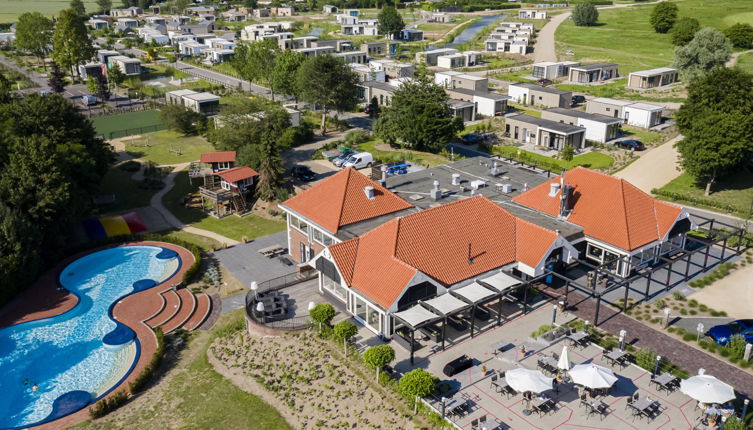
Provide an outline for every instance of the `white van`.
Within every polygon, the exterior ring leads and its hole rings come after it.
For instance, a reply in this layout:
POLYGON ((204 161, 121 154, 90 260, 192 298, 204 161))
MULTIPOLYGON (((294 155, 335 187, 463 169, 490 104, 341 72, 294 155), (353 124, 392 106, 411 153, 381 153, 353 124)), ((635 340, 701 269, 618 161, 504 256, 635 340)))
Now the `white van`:
POLYGON ((373 160, 373 155, 368 152, 359 152, 351 155, 342 165, 343 169, 344 168, 352 167, 356 169, 359 169, 372 166, 373 160))

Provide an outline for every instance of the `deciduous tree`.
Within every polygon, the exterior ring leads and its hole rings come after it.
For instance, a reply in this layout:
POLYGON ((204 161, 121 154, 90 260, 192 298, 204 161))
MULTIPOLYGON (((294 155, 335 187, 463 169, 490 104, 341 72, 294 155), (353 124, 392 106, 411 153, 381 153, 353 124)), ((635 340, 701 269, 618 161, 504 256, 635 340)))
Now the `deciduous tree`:
POLYGON ((270 82, 272 83, 271 87, 275 89, 279 94, 291 95, 297 98, 298 93, 299 93, 296 80, 296 73, 305 60, 305 55, 299 52, 291 50, 283 50, 277 54, 274 60, 274 66, 271 73, 270 82))
POLYGON ((405 28, 405 24, 402 17, 394 6, 383 6, 377 17, 378 21, 378 32, 387 36, 391 36, 405 28))
POLYGON ((582 3, 576 4, 573 10, 572 15, 572 20, 576 26, 591 26, 595 25, 598 20, 599 13, 594 4, 587 1, 582 3))
POLYGON ((724 33, 735 47, 745 49, 753 48, 753 26, 747 23, 738 23, 724 30, 724 33))
POLYGON ((400 379, 398 383, 399 390, 406 396, 416 399, 415 404, 418 404, 417 398, 424 397, 434 393, 438 379, 426 370, 419 368, 417 368, 403 375, 400 379))
POLYGON ((347 342, 354 336, 358 333, 358 329, 354 323, 348 320, 343 320, 334 326, 334 333, 337 338, 343 341, 344 352, 347 357, 347 342))
POLYGON ((697 32, 693 38, 687 45, 675 48, 675 65, 682 75, 684 80, 688 82, 698 78, 717 66, 723 66, 731 57, 732 46, 726 36, 716 29, 710 28, 703 28, 697 32))
POLYGON ((71 0, 69 6, 79 17, 85 17, 86 13, 85 5, 84 4, 82 0, 71 0))
POLYGON ((366 364, 375 368, 376 370, 376 380, 379 381, 379 371, 385 366, 395 359, 395 353, 393 348, 388 345, 377 345, 367 349, 363 354, 363 359, 366 364))
POLYGON ((341 59, 331 55, 311 57, 306 59, 297 72, 296 79, 301 98, 306 102, 318 104, 323 113, 321 123, 322 136, 326 134, 326 117, 331 110, 346 111, 355 108, 358 98, 358 76, 341 59))
POLYGON ((109 12, 112 7, 112 0, 96 0, 96 4, 97 4, 101 13, 105 14, 109 13, 109 12))
POLYGON ((657 33, 666 33, 673 27, 678 16, 678 8, 676 4, 669 1, 662 1, 654 7, 649 20, 650 23, 657 33))
POLYGON ((672 42, 675 46, 683 46, 690 42, 698 31, 700 30, 700 23, 696 18, 683 17, 677 20, 670 31, 672 42))
POLYGON ((375 133, 384 140, 393 143, 399 143, 409 148, 421 151, 440 152, 447 142, 463 129, 463 122, 461 118, 453 116, 452 110, 449 104, 449 97, 443 88, 427 80, 423 79, 404 83, 401 87, 394 92, 389 106, 383 107, 379 118, 374 126, 375 133))
POLYGON ((160 119, 169 129, 177 131, 186 135, 196 134, 196 124, 204 120, 204 116, 184 106, 175 104, 170 104, 161 107, 159 114, 160 119))
POLYGON ((309 313, 311 318, 317 323, 321 326, 328 326, 331 321, 334 317, 336 313, 334 307, 330 304, 318 304, 309 313))
POLYGON ((121 70, 117 65, 113 65, 107 69, 108 79, 116 88, 123 83, 126 77, 121 70))
POLYGON ((719 67, 691 82, 688 87, 688 99, 677 112, 677 123, 684 138, 677 144, 682 168, 699 182, 705 184, 705 194, 709 195, 712 187, 717 179, 733 173, 750 161, 753 152, 753 148, 750 143, 753 138, 753 77, 742 70, 719 67))
POLYGON ((48 84, 50 88, 54 93, 61 94, 65 91, 65 87, 69 84, 65 80, 65 74, 59 67, 56 62, 53 62, 51 66, 51 70, 49 74, 48 84))
POLYGON ((54 49, 52 55, 56 62, 64 68, 71 69, 71 75, 78 74, 77 70, 74 71, 77 65, 90 59, 94 56, 94 49, 84 22, 79 15, 71 9, 61 11, 57 22, 53 38, 53 45, 54 49))
POLYGON ((44 59, 48 52, 49 46, 52 41, 53 28, 54 28, 52 21, 38 12, 28 12, 20 15, 16 27, 16 48, 19 50, 35 56, 38 60, 44 64, 44 59))
POLYGON ((243 79, 253 81, 269 87, 272 94, 272 98, 274 101, 275 91, 272 80, 275 64, 275 60, 277 48, 276 40, 266 39, 266 40, 244 43, 237 46, 234 52, 232 63, 233 66, 243 79))

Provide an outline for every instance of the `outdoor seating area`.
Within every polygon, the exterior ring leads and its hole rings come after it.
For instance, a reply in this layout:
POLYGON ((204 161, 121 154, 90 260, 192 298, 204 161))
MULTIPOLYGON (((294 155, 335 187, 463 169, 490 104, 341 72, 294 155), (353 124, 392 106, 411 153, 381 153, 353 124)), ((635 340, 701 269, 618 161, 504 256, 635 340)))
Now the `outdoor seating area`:
POLYGON ((287 248, 277 244, 270 246, 258 250, 258 253, 267 258, 271 258, 287 254, 287 248))

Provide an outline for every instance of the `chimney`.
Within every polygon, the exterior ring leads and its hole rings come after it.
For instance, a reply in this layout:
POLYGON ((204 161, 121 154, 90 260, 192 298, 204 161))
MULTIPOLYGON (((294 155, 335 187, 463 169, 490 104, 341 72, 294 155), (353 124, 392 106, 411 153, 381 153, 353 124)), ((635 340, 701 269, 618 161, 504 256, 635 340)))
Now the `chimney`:
POLYGON ((460 185, 461 182, 460 175, 461 174, 455 173, 453 174, 452 175, 452 184, 455 185, 460 185))
POLYGON ((528 190, 528 185, 529 184, 525 183, 523 185, 523 190, 524 192, 528 190))
POLYGON ((387 169, 386 163, 381 166, 381 178, 379 182, 380 185, 384 187, 386 187, 387 169))
POLYGON ((438 200, 442 197, 442 193, 440 189, 440 183, 438 180, 434 180, 436 181, 433 181, 433 188, 430 193, 432 199, 436 201, 437 200, 438 200))
POLYGON ((556 197, 560 189, 560 184, 557 182, 554 182, 550 183, 550 188, 549 197, 556 197))
POLYGON ((492 163, 491 173, 490 171, 491 176, 497 176, 498 172, 498 165, 496 161, 492 163))
POLYGON ((365 186, 364 188, 364 192, 366 196, 369 200, 373 200, 375 196, 374 191, 374 187, 372 186, 365 186))

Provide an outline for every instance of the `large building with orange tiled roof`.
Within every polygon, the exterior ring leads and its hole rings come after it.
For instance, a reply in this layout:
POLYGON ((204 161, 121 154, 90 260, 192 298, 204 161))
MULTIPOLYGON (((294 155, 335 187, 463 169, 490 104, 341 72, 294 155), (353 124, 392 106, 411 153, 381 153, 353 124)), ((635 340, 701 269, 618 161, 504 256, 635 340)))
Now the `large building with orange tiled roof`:
POLYGON ((510 279, 530 280, 582 259, 598 264, 609 263, 613 256, 627 258, 608 268, 619 274, 629 273, 633 265, 648 264, 650 260, 684 239, 683 233, 691 227, 688 215, 680 207, 657 201, 624 181, 583 168, 574 169, 562 178, 521 166, 481 157, 476 157, 403 175, 374 180, 352 169, 343 170, 283 203, 280 207, 288 214, 288 237, 290 254, 302 268, 311 267, 319 271, 319 291, 334 296, 359 321, 376 333, 388 337, 394 335, 398 315, 424 301, 466 288, 483 290, 484 280, 510 274, 510 279))

